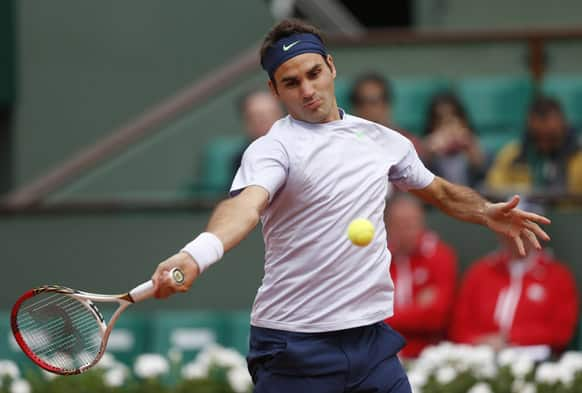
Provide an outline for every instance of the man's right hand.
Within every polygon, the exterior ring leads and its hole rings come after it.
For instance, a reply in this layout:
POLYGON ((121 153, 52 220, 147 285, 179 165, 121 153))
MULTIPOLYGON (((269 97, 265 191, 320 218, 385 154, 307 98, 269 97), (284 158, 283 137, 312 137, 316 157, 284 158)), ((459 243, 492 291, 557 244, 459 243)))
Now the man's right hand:
POLYGON ((200 274, 199 266, 190 255, 184 252, 180 252, 167 259, 159 264, 152 277, 156 298, 166 298, 178 292, 187 292, 195 280, 200 274), (179 268, 184 274, 184 283, 177 285, 168 273, 174 268, 179 268))

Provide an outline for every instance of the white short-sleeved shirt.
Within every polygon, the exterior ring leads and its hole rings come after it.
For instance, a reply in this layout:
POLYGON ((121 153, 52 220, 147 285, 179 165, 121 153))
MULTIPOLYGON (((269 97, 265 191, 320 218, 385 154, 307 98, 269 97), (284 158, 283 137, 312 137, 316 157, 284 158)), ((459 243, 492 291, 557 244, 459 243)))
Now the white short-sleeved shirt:
POLYGON ((253 305, 251 324, 255 326, 299 332, 318 332, 338 330, 371 324, 391 316, 393 312, 393 283, 389 274, 390 255, 387 246, 383 215, 389 180, 402 190, 425 188, 435 177, 421 162, 411 142, 396 131, 357 117, 345 114, 340 120, 317 124, 300 121, 287 116, 276 122, 268 133, 251 144, 245 152, 231 188, 231 196, 251 185, 261 186, 269 192, 269 204, 261 217, 265 247, 264 276, 253 305), (347 228, 352 219, 368 218, 376 228, 374 239, 367 247, 355 247, 347 237, 347 228))

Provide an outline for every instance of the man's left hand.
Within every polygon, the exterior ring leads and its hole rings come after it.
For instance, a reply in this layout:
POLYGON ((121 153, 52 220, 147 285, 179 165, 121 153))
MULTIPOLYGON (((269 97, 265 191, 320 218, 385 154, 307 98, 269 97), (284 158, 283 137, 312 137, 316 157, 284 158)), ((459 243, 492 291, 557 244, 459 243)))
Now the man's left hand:
POLYGON ((539 239, 546 241, 550 240, 549 236, 545 231, 540 228, 539 224, 550 224, 551 221, 546 217, 533 213, 524 211, 517 208, 520 198, 517 194, 508 201, 500 203, 493 203, 488 205, 485 212, 486 220, 486 225, 495 232, 512 240, 518 251, 521 256, 526 256, 526 244, 528 243, 539 251, 542 248, 540 244, 539 239))

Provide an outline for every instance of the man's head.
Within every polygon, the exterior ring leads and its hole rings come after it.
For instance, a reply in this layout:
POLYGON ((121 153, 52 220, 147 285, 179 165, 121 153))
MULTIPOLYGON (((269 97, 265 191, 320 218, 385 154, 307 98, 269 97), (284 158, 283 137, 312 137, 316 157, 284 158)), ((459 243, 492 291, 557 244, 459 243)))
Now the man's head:
POLYGON ((328 122, 339 118, 334 89, 334 81, 336 72, 332 57, 327 52, 320 34, 316 28, 304 22, 296 20, 283 20, 268 33, 261 48, 261 64, 263 68, 269 75, 269 86, 272 92, 283 104, 291 115, 296 119, 314 123, 328 122))
POLYGON ((391 93, 388 81, 382 75, 375 73, 367 73, 358 77, 355 81, 352 87, 349 98, 352 109, 356 115, 379 124, 388 125, 392 122, 391 93))
POLYGON ((240 113, 245 125, 245 130, 250 139, 254 140, 266 134, 274 122, 283 116, 283 112, 277 100, 267 90, 253 90, 243 95, 240 99, 238 105, 240 113))
POLYGON ((390 248, 394 254, 402 256, 409 255, 416 249, 419 240, 425 229, 425 216, 423 208, 420 202, 409 195, 403 194, 396 194, 390 201, 385 211, 385 223, 387 227, 390 248))
POLYGON ((567 133, 567 122, 560 106, 557 100, 546 97, 538 97, 533 102, 530 108, 527 121, 529 135, 539 153, 544 154, 550 154, 560 149, 566 139, 567 133))

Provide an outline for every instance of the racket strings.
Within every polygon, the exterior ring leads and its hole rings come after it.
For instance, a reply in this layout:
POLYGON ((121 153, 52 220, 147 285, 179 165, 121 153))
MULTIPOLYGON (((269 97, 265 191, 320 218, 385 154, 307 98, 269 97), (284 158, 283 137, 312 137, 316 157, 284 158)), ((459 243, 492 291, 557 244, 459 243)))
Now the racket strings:
POLYGON ((96 359, 99 353, 102 336, 101 324, 91 309, 89 303, 69 295, 58 293, 41 293, 22 304, 18 312, 16 322, 24 341, 32 353, 50 366, 65 370, 73 370, 90 364, 96 359))

